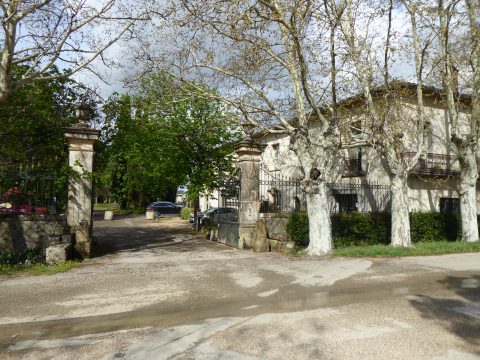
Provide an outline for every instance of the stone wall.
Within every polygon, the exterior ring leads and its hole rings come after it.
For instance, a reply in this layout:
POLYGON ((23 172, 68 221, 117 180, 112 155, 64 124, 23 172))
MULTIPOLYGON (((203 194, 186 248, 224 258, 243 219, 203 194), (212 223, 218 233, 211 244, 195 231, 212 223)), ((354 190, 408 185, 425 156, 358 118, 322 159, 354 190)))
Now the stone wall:
POLYGON ((286 231, 287 221, 288 223, 289 213, 261 213, 260 218, 265 220, 266 225, 267 237, 268 239, 275 240, 283 242, 287 242, 291 240, 290 237, 286 231))
POLYGON ((21 252, 29 248, 40 248, 45 249, 52 244, 58 243, 63 234, 68 234, 66 218, 62 216, 56 216, 41 214, 12 214, 4 213, 0 215, 0 252, 8 251, 11 252, 21 252))

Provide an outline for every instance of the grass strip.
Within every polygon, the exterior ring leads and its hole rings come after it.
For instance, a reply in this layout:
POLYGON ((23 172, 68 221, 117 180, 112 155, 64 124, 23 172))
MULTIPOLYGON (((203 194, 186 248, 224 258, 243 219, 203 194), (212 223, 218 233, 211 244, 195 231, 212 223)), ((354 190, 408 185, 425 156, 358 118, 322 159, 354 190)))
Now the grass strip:
POLYGON ((409 248, 395 247, 384 245, 362 246, 341 248, 334 251, 334 256, 355 257, 389 257, 412 256, 422 256, 446 254, 476 252, 480 252, 480 242, 454 242, 441 241, 437 242, 420 242, 409 248))
POLYGON ((39 275, 50 275, 65 272, 72 269, 77 268, 81 266, 81 262, 75 261, 66 261, 66 262, 54 265, 49 265, 40 263, 27 265, 25 264, 0 264, 0 275, 16 275, 20 274, 39 275))
POLYGON ((145 214, 145 210, 143 209, 116 209, 118 210, 113 210, 113 213, 116 215, 140 215, 145 214))
POLYGON ((118 204, 114 203, 97 203, 95 204, 94 205, 94 210, 103 211, 112 211, 117 210, 120 208, 118 204))

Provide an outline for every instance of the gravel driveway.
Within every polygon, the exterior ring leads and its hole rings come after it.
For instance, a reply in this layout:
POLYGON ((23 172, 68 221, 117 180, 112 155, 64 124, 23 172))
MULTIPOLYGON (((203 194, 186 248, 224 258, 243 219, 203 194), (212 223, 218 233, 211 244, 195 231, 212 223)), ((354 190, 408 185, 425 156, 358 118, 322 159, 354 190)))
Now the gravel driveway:
POLYGON ((0 277, 0 359, 341 359, 480 359, 480 254, 472 254, 390 259, 301 258, 272 253, 257 254, 234 249, 206 240, 192 232, 190 224, 177 218, 168 218, 155 222, 139 217, 127 217, 116 220, 95 222, 94 233, 98 240, 95 258, 85 261, 82 267, 65 273, 47 276, 0 277))

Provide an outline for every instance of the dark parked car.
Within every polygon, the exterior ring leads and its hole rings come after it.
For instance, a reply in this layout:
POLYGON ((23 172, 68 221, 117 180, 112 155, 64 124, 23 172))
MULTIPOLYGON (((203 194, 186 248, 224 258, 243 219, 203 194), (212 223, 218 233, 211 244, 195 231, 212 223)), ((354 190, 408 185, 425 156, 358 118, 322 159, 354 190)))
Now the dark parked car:
POLYGON ((237 217, 237 210, 233 208, 222 207, 220 208, 211 208, 205 211, 201 216, 199 215, 201 223, 205 224, 209 223, 213 225, 217 225, 219 221, 235 221, 237 217))
POLYGON ((162 201, 156 201, 158 202, 153 202, 148 205, 146 209, 148 211, 154 211, 156 215, 156 216, 173 215, 179 215, 181 210, 181 207, 177 206, 174 204, 170 202, 162 201))

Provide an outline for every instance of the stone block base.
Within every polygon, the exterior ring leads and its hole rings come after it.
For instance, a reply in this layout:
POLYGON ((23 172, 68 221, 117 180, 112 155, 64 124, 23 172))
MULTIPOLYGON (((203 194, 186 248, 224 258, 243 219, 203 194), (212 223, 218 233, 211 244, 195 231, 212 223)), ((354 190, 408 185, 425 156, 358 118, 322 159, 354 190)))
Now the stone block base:
POLYGON ((105 211, 104 216, 104 220, 113 220, 113 211, 105 211))
POLYGON ((218 227, 212 227, 212 229, 210 229, 209 234, 209 239, 212 241, 217 241, 218 239, 218 227))
POLYGON ((295 245, 293 242, 289 241, 280 241, 276 240, 268 239, 268 244, 270 251, 286 253, 291 253, 295 251, 295 245))
POLYGON ((46 262, 51 265, 62 263, 66 261, 71 259, 72 248, 72 244, 66 243, 68 244, 61 244, 50 246, 46 248, 46 262))
POLYGON ((255 240, 254 238, 253 248, 254 252, 265 252, 269 251, 269 246, 267 240, 267 236, 266 223, 264 219, 261 219, 257 221, 256 225, 255 240))
POLYGON ((250 225, 240 225, 239 234, 240 239, 239 244, 239 249, 251 249, 253 246, 255 237, 256 229, 256 224, 252 224, 250 225))
POLYGON ((84 259, 92 257, 91 256, 91 248, 92 246, 90 242, 77 242, 75 245, 75 251, 78 256, 84 259))

